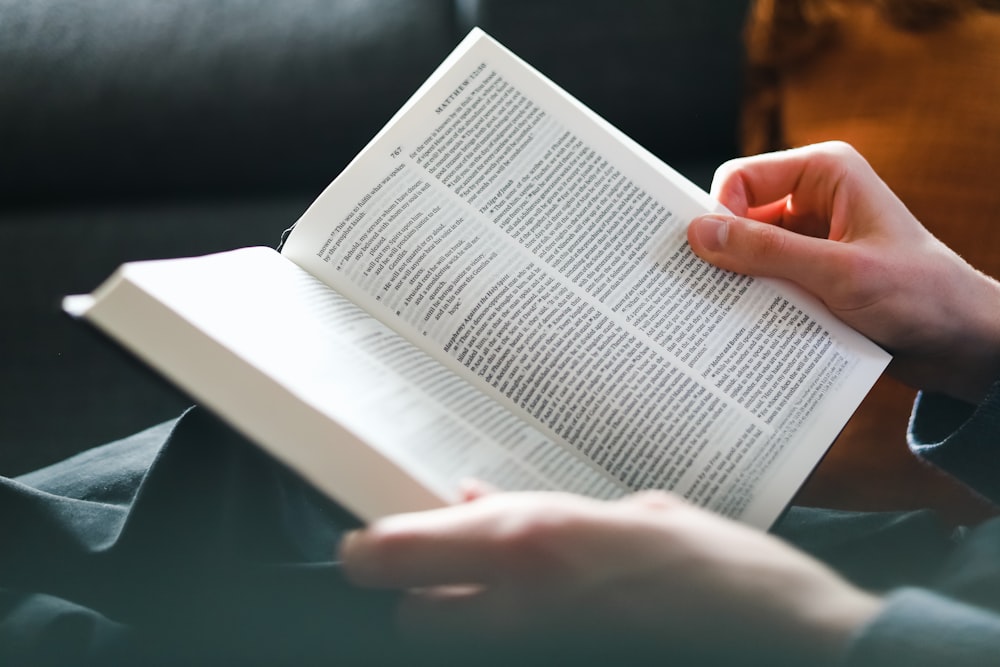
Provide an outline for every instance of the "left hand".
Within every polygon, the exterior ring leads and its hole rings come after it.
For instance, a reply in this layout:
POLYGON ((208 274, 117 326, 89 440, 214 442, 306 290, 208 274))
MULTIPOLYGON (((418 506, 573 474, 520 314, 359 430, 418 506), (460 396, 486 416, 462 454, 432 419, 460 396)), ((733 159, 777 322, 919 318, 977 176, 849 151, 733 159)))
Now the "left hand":
POLYGON ((348 536, 340 551, 347 577, 360 586, 408 590, 399 610, 403 630, 425 639, 465 637, 502 642, 563 642, 568 646, 612 644, 658 651, 664 658, 685 655, 723 658, 740 654, 743 664, 758 659, 771 664, 822 664, 838 655, 851 632, 878 612, 880 601, 850 585, 826 567, 775 538, 697 508, 670 494, 645 491, 610 503, 560 493, 497 493, 441 510, 392 516, 348 536))

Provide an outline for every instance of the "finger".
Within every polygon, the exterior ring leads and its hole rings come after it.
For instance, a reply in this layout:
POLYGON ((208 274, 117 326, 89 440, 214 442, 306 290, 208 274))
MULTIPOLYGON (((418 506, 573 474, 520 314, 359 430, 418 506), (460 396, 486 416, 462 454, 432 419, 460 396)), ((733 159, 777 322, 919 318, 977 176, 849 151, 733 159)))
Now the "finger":
MULTIPOLYGON (((562 604, 557 603, 547 592, 499 586, 472 592, 443 591, 435 589, 418 591, 405 596, 397 607, 396 618, 398 627, 404 637, 426 641, 461 638, 474 643, 485 641, 523 644, 544 637, 557 641, 561 632, 572 629, 581 630, 581 625, 589 620, 585 609, 568 609, 561 597, 562 604)), ((584 640, 574 632, 576 643, 584 640)))
POLYGON ((496 608, 495 599, 486 589, 464 590, 433 588, 410 593, 402 599, 397 609, 397 622, 403 634, 415 638, 432 639, 436 637, 479 637, 499 633, 501 623, 508 624, 511 620, 496 608))
POLYGON ((688 240, 694 252, 714 265, 738 273, 787 279, 798 284, 816 295, 822 295, 844 272, 843 258, 844 244, 800 234, 775 225, 758 222, 744 218, 710 215, 697 218, 688 226, 688 240))
POLYGON ((459 483, 459 493, 463 502, 470 502, 499 492, 499 489, 491 484, 482 480, 474 478, 464 478, 459 483))
POLYGON ((744 216, 756 220, 770 224, 777 224, 781 226, 787 226, 782 223, 784 218, 788 211, 789 200, 790 198, 786 196, 776 201, 759 206, 754 206, 749 208, 744 216))
POLYGON ((490 582, 499 570, 494 564, 504 551, 499 543, 496 512, 481 500, 437 510, 393 516, 376 522, 366 529, 349 534, 342 542, 340 554, 346 576, 353 582, 366 587, 403 589, 455 584, 477 584, 490 582))
POLYGON ((801 205, 801 197, 795 199, 790 195, 773 202, 760 206, 751 207, 745 217, 781 227, 802 234, 819 238, 829 238, 833 232, 834 225, 831 220, 813 211, 813 207, 805 207, 801 205))
POLYGON ((712 187, 712 195, 736 215, 748 216, 752 208, 768 205, 783 199, 789 195, 801 195, 796 204, 805 214, 809 208, 820 214, 827 214, 840 184, 851 172, 868 165, 853 148, 841 142, 829 142, 821 144, 734 160, 723 164, 716 172, 712 187))
POLYGON ((683 497, 672 493, 659 490, 644 490, 624 496, 618 500, 619 503, 639 505, 650 509, 661 510, 666 510, 690 505, 683 497))

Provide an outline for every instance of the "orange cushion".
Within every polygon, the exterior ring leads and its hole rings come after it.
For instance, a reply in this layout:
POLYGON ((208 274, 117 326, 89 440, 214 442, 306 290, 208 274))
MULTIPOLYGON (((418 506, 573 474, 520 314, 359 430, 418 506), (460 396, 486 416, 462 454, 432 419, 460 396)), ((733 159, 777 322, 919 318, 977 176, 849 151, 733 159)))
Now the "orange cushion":
MULTIPOLYGON (((919 29, 899 25, 874 3, 861 1, 759 0, 752 11, 747 33, 750 86, 744 113, 744 149, 752 153, 837 139, 853 144, 926 226, 975 265, 991 275, 1000 276, 1000 76, 1000 13, 972 9, 946 18, 932 17, 919 29)), ((905 447, 905 426, 914 392, 886 379, 870 395, 799 499, 804 502, 862 509, 895 509, 928 505, 929 500, 957 520, 972 520, 991 513, 993 508, 915 460, 905 447)))

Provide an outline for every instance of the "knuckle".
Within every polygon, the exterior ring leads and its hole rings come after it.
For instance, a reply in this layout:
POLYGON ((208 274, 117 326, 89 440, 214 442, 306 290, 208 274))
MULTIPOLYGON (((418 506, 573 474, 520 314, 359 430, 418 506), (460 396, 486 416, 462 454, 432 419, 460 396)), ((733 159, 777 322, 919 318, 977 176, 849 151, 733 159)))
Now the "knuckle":
POLYGON ((716 182, 721 182, 728 178, 733 174, 739 171, 742 166, 746 163, 747 158, 734 158, 724 162, 716 168, 713 175, 716 182))
POLYGON ((644 490, 633 494, 632 498, 634 502, 644 507, 657 510, 662 509, 666 509, 677 506, 683 502, 679 497, 671 493, 660 490, 644 490))
POLYGON ((840 179, 852 172, 869 170, 870 166, 864 156, 852 145, 843 141, 835 140, 821 144, 819 153, 815 157, 817 164, 823 168, 825 172, 837 175, 840 179))
POLYGON ((508 521, 498 535, 503 548, 516 553, 531 552, 536 551, 549 540, 552 534, 562 529, 565 520, 554 513, 550 513, 543 515, 533 515, 514 518, 508 521))
POLYGON ((855 159, 860 157, 860 153, 850 144, 841 140, 833 140, 824 144, 826 150, 829 154, 842 159, 855 159))
MULTIPOLYGON (((713 176, 711 190, 712 196, 730 206, 734 205, 732 199, 734 195, 739 199, 746 199, 747 195, 746 191, 747 186, 742 175, 747 166, 752 158, 737 158, 726 161, 716 168, 713 176)), ((735 203, 736 207, 740 208, 746 204, 735 203)))
POLYGON ((414 543, 413 535, 407 531, 388 531, 375 534, 372 539, 371 546, 366 553, 367 563, 367 569, 373 572, 390 572, 394 570, 399 562, 407 560, 414 543))
POLYGON ((501 553, 503 558, 523 575, 534 578, 563 570, 567 562, 566 550, 581 522, 580 517, 553 507, 551 512, 509 519, 496 536, 497 540, 495 547, 501 553))
POLYGON ((753 258, 756 260, 769 260, 781 256, 783 252, 786 241, 785 234, 780 228, 770 225, 760 225, 755 228, 755 241, 752 245, 753 258))
POLYGON ((831 140, 814 145, 808 148, 810 152, 810 160, 817 164, 825 166, 840 166, 846 164, 856 164, 864 161, 863 155, 851 144, 841 140, 831 140))
POLYGON ((832 299, 839 307, 852 309, 866 305, 874 300, 878 291, 879 277, 884 275, 884 267, 878 259, 865 253, 852 252, 842 254, 837 269, 833 272, 832 289, 832 299))

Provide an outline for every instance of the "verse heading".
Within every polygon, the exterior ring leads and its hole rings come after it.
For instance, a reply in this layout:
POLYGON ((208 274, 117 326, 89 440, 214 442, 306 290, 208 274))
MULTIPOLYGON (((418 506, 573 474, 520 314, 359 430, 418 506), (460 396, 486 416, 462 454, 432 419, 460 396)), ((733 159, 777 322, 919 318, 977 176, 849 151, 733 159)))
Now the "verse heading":
POLYGON ((485 62, 481 62, 470 75, 461 82, 456 87, 435 110, 437 114, 443 113, 461 94, 468 85, 485 70, 487 66, 485 62))

